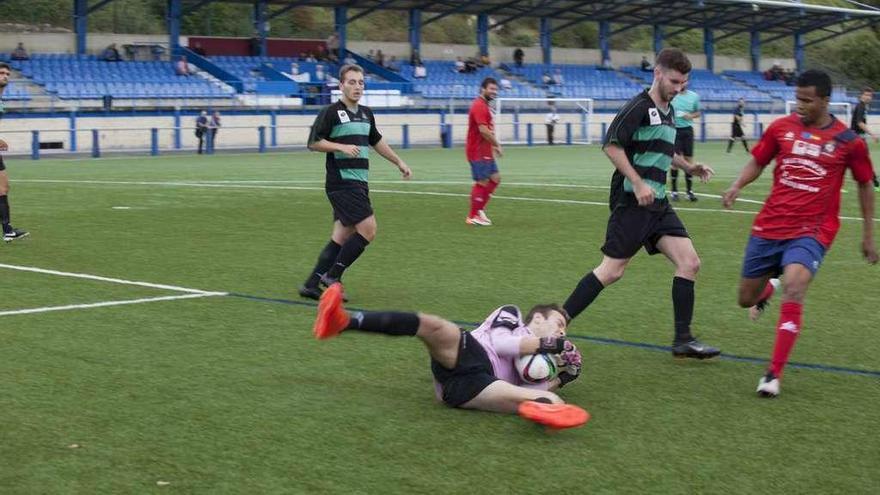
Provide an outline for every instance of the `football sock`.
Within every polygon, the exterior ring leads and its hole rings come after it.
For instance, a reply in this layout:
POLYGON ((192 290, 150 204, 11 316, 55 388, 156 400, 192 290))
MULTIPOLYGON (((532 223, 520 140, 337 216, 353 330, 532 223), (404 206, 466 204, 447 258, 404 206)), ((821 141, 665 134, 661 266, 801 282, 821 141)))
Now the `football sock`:
POLYGON ((735 140, 733 138, 729 138, 727 147, 726 152, 728 152, 728 154, 731 150, 735 140))
POLYGON ((478 211, 483 209, 484 205, 484 186, 479 183, 474 183, 471 193, 470 198, 470 212, 468 216, 470 218, 476 216, 478 211))
POLYGON ((690 327, 693 315, 695 298, 694 281, 677 276, 673 278, 672 291, 672 297, 675 325, 675 343, 681 343, 689 341, 693 338, 690 331, 690 327))
POLYGON ((354 312, 350 314, 350 321, 346 328, 397 336, 415 336, 418 330, 420 322, 418 315, 415 313, 397 312, 354 312))
POLYGON ((690 174, 685 174, 686 189, 688 193, 692 193, 692 188, 693 182, 692 175, 690 174))
POLYGON ((878 180, 878 178, 876 174, 875 174, 873 178, 873 183, 875 187, 880 187, 880 180, 878 180))
POLYGON ((672 168, 669 172, 671 179, 671 183, 673 193, 674 192, 678 192, 677 191, 678 169, 672 168))
POLYGON ((483 195, 484 200, 482 209, 485 209, 488 203, 491 198, 491 196, 498 187, 499 183, 490 180, 484 187, 484 197, 483 195))
POLYGON ((572 320, 586 309, 595 299, 604 288, 602 284, 592 271, 585 275, 581 280, 566 301, 563 306, 572 320))
POLYGON ((773 284, 768 280, 768 281, 761 294, 759 297, 758 302, 762 302, 770 299, 775 292, 775 288, 773 284))
POLYGON ((352 265, 363 252, 369 243, 369 241, 356 231, 342 246, 334 263, 326 273, 327 278, 339 280, 346 268, 352 265))
POLYGON ((0 224, 2 224, 2 229, 4 233, 11 231, 10 222, 10 209, 7 195, 2 195, 0 198, 0 224))
POLYGON ((335 261, 340 251, 341 246, 331 239, 323 249, 319 255, 317 262, 311 274, 305 283, 306 287, 317 287, 321 276, 328 271, 335 261))
POLYGON ((744 147, 748 154, 749 151, 750 152, 748 144, 746 140, 744 139, 742 139, 742 143, 744 147))
POLYGON ((782 303, 780 310, 780 316, 777 327, 777 334, 769 370, 778 377, 781 377, 784 368, 787 362, 792 349, 800 332, 802 320, 802 303, 787 301, 782 303))

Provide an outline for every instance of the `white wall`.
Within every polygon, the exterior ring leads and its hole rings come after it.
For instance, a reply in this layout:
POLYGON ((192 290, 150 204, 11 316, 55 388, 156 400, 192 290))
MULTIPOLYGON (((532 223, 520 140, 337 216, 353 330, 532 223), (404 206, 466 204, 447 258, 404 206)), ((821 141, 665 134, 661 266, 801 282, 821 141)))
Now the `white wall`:
MULTIPOLYGON (((23 42, 27 50, 31 53, 35 52, 48 53, 76 53, 76 35, 72 33, 0 33, 0 52, 10 52, 15 49, 19 42, 23 42)), ((87 37, 87 52, 96 54, 112 43, 116 43, 121 50, 122 45, 137 43, 155 43, 167 46, 169 39, 168 35, 116 34, 89 33, 87 37)), ((183 47, 188 43, 188 37, 181 35, 180 42, 183 47)))

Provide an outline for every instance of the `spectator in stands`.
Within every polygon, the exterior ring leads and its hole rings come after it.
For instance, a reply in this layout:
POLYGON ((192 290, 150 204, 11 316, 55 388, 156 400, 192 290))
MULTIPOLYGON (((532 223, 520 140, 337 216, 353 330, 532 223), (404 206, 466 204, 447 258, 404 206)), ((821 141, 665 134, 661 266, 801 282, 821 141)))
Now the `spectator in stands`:
POLYGON ((326 79, 326 75, 325 68, 323 64, 319 64, 315 67, 315 71, 316 81, 321 82, 322 82, 326 79))
POLYGON ((420 62, 414 67, 413 74, 413 78, 423 79, 427 77, 427 70, 425 66, 420 62))
POLYGON ((305 63, 306 62, 314 63, 318 61, 315 55, 316 54, 314 54, 310 52, 304 59, 305 63))
POLYGON ((522 68, 524 60, 524 52, 521 48, 517 47, 513 52, 513 56, 514 62, 517 68, 522 68))
POLYGON ((545 124, 547 132, 547 139, 548 145, 554 145, 554 135, 555 125, 559 122, 560 118, 558 114, 554 103, 550 101, 549 106, 549 110, 545 118, 545 124))
POLYGON ((202 154, 206 136, 209 128, 209 122, 208 115, 207 111, 202 110, 200 114, 196 121, 195 135, 198 139, 199 142, 197 154, 202 154))
POLYGON ((642 71, 648 72, 653 71, 653 68, 650 62, 647 57, 648 56, 643 56, 640 65, 642 71))
POLYGON ((17 46, 11 54, 11 59, 16 61, 29 60, 29 55, 22 42, 19 42, 17 46))
POLYGON ((323 44, 319 44, 316 49, 315 58, 319 61, 323 62, 329 60, 329 56, 327 50, 323 44))
POLYGON ((387 66, 388 69, 395 72, 399 72, 401 68, 400 65, 399 61, 397 61, 396 56, 392 55, 389 60, 387 66))
POLYGON ((465 62, 465 69, 462 73, 473 73, 477 71, 478 67, 477 62, 473 59, 468 58, 465 62))
POLYGON ((221 125, 221 117, 219 111, 215 110, 212 115, 210 119, 209 126, 209 130, 211 134, 211 143, 212 147, 216 146, 216 136, 221 125))
POLYGON ((548 87, 554 84, 555 84, 555 82, 553 78, 548 71, 545 71, 542 76, 542 80, 541 78, 542 84, 546 87, 548 87))
POLYGON ((292 76, 296 76, 300 74, 299 64, 296 62, 292 62, 291 64, 290 71, 290 75, 292 76))
POLYGON ((465 71, 465 64, 461 57, 459 55, 456 60, 453 70, 458 73, 464 73, 465 71))
POLYGON ((612 63, 610 59, 611 58, 604 58, 602 61, 601 65, 596 69, 598 70, 614 70, 612 63))
POLYGON ((415 49, 411 52, 410 64, 414 66, 422 62, 420 57, 419 50, 415 49))
POLYGON ((343 61, 344 65, 356 65, 357 63, 356 59, 349 53, 350 54, 347 54, 343 61))
POLYGON ((479 64, 478 62, 479 67, 486 67, 490 66, 490 60, 488 54, 481 54, 479 57, 479 64))
POLYGON ((200 42, 196 41, 193 46, 192 51, 201 56, 207 56, 207 52, 206 51, 202 46, 200 42))
POLYGON ((115 62, 122 61, 122 58, 117 48, 115 43, 112 43, 103 51, 101 56, 101 60, 111 62, 115 62))
POLYGON ((553 81, 554 84, 559 85, 565 84, 564 83, 564 78, 562 72, 560 68, 556 68, 554 73, 552 77, 553 81))
POLYGON ((189 65, 187 61, 186 56, 182 55, 176 63, 175 66, 175 71, 176 75, 180 76, 184 76, 186 77, 190 75, 189 65))
POLYGON ((375 57, 375 54, 373 49, 368 50, 368 54, 366 56, 367 59, 371 61, 374 61, 375 57))
POLYGON ((502 77, 499 82, 499 85, 501 89, 506 90, 511 90, 512 88, 512 83, 509 79, 502 77))
POLYGON ((378 49, 376 53, 376 57, 375 62, 379 65, 383 67, 385 66, 385 56, 382 51, 381 49, 378 49))
POLYGON ((335 32, 328 37, 326 41, 326 45, 328 53, 328 59, 334 62, 338 62, 340 54, 340 42, 338 34, 335 32))

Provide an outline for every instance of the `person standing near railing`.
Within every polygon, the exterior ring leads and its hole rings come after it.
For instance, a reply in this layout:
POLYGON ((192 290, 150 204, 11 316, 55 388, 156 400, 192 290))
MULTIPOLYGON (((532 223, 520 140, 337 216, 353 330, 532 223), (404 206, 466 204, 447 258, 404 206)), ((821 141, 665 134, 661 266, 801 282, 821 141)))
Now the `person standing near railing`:
POLYGON ((202 154, 205 143, 205 137, 208 130, 209 125, 209 121, 207 111, 202 110, 200 114, 196 121, 195 135, 198 139, 199 142, 198 147, 198 154, 202 154))
POLYGON ((221 117, 219 111, 215 110, 211 117, 209 126, 211 135, 211 143, 212 149, 216 146, 217 140, 216 136, 221 125, 221 117))
MULTIPOLYGON (((9 186, 9 181, 2 155, 0 155, 0 224, 2 224, 3 242, 10 242, 28 236, 29 232, 13 228, 10 223, 10 209, 8 200, 9 186)), ((7 64, 0 61, 0 98, 8 84, 11 73, 11 67, 7 64)), ((8 145, 2 140, 0 140, 0 152, 8 151, 8 145)), ((1 98, 0 101, 0 119, 5 111, 1 98)))

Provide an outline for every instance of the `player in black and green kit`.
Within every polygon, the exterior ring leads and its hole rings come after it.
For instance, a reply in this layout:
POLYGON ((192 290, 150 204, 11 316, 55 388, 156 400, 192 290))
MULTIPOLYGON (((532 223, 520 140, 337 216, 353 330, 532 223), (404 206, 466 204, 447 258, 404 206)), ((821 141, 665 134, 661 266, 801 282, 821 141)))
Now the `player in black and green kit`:
MULTIPOLYGON (((681 155, 674 152, 676 129, 671 101, 687 84, 691 63, 680 50, 667 48, 661 51, 656 58, 652 87, 632 99, 618 112, 605 137, 604 151, 616 168, 612 178, 610 201, 611 213, 607 226, 605 243, 601 249, 604 255, 602 262, 581 280, 563 306, 572 319, 587 308, 603 289, 621 278, 627 265, 643 246, 650 255, 662 253, 675 264, 675 275, 672 282, 672 300, 675 333, 672 350, 673 356, 702 359, 711 358, 721 353, 718 349, 702 344, 692 335, 690 327, 694 309, 694 282, 700 266, 700 260, 684 226, 666 198, 667 171, 674 166, 707 181, 715 172, 708 166, 690 163, 681 155)), ((641 318, 656 319, 657 315, 638 313, 641 318)))
POLYGON ((411 169, 391 148, 383 139, 376 126, 374 115, 368 107, 358 104, 364 92, 364 70, 356 65, 345 65, 340 69, 339 82, 342 93, 340 100, 322 109, 312 127, 309 139, 309 150, 326 153, 326 176, 325 189, 333 210, 334 223, 331 239, 321 252, 315 267, 299 291, 300 296, 317 300, 322 292, 321 286, 328 287, 341 279, 343 273, 362 253, 375 236, 377 227, 369 197, 368 179, 369 165, 369 150, 371 146, 383 157, 397 166, 405 180, 411 177, 411 169))
POLYGON ((729 138, 726 153, 730 153, 733 145, 737 139, 741 140, 746 152, 749 153, 749 149, 743 128, 744 110, 745 102, 744 98, 740 98, 736 107, 733 112, 733 118, 731 126, 731 134, 729 138))
MULTIPOLYGON (((2 224, 2 229, 3 241, 10 242, 27 236, 29 232, 13 228, 10 223, 10 209, 8 200, 9 186, 9 181, 2 155, 0 155, 0 224, 2 224)), ((0 62, 0 98, 8 84, 11 73, 10 65, 0 62)), ((7 151, 7 144, 2 140, 0 140, 0 152, 7 151)), ((1 118, 5 110, 1 99, 0 102, 0 116, 1 118)))

